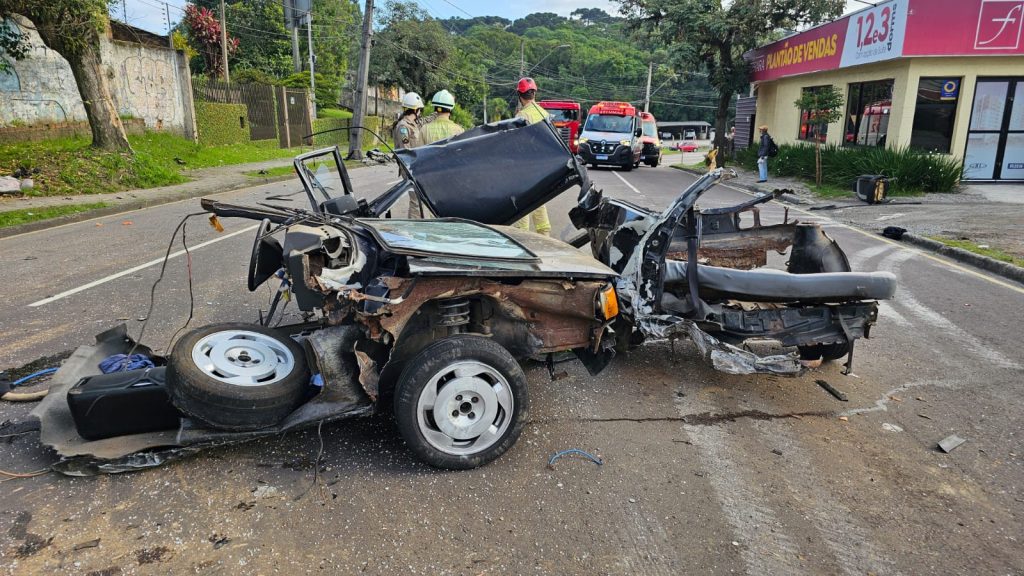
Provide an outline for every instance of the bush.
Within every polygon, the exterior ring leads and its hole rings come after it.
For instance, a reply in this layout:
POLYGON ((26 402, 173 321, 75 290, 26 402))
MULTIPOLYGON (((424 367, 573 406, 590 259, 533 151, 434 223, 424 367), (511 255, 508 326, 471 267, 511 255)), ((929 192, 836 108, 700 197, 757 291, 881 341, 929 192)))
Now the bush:
POLYGON ((243 104, 232 104, 196 101, 195 106, 196 123, 199 134, 200 143, 206 145, 217 145, 241 143, 249 141, 250 133, 247 123, 247 107, 243 104))
MULTIPOLYGON (((336 78, 326 76, 316 72, 315 77, 316 86, 315 93, 315 99, 319 109, 325 107, 333 108, 337 106, 339 100, 340 90, 340 86, 336 78)), ((308 90, 309 86, 309 72, 299 72, 293 74, 282 80, 282 85, 292 88, 304 88, 308 90)))
POLYGON ((280 81, 273 76, 261 70, 250 68, 244 68, 246 69, 234 70, 231 71, 231 78, 232 82, 243 84, 252 84, 279 85, 280 81))
MULTIPOLYGON (((893 179, 889 193, 896 195, 929 192, 953 192, 962 175, 962 165, 960 159, 948 155, 925 152, 906 147, 898 148, 876 147, 842 147, 834 145, 826 145, 821 148, 823 184, 849 190, 858 176, 868 174, 881 174, 893 179)), ((784 144, 779 146, 779 155, 769 161, 770 172, 776 175, 813 180, 815 171, 814 146, 804 144, 784 144)), ((737 153, 737 162, 748 169, 756 170, 756 146, 737 153)))

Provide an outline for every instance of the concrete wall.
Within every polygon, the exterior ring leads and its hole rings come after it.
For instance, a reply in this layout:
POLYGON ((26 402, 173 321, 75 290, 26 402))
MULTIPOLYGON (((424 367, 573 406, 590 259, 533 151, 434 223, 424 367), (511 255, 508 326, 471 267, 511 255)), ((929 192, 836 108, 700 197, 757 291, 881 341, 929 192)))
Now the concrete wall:
MULTIPOLYGON (((143 120, 147 129, 172 131, 187 136, 191 136, 191 102, 186 102, 189 92, 188 65, 184 55, 171 49, 113 40, 106 38, 101 41, 101 54, 115 105, 122 116, 129 116, 143 120)), ((19 16, 13 16, 20 30, 28 34, 32 49, 25 59, 14 62, 12 72, 0 73, 0 127, 32 125, 56 122, 86 121, 85 111, 69 65, 58 53, 47 48, 29 21, 19 16)))
MULTIPOLYGON (((777 143, 796 143, 799 129, 799 112, 792 103, 799 98, 802 88, 830 84, 835 85, 847 98, 850 83, 889 79, 894 79, 894 90, 887 139, 889 146, 908 146, 911 138, 918 85, 921 77, 962 77, 950 154, 963 158, 977 78, 989 76, 1024 76, 1024 58, 1009 56, 959 57, 907 58, 851 68, 797 76, 764 83, 758 86, 756 119, 758 125, 766 124, 777 143)), ((827 142, 839 145, 843 140, 844 120, 829 125, 827 142)))

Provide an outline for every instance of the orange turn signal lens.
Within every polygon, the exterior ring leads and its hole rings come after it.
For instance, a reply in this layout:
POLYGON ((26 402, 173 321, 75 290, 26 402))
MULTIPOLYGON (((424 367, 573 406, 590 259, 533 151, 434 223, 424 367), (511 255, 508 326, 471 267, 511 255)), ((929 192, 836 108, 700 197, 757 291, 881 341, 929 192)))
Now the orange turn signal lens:
POLYGON ((599 303, 601 315, 604 320, 609 320, 618 315, 619 310, 616 292, 612 285, 609 285, 601 291, 599 297, 599 303))

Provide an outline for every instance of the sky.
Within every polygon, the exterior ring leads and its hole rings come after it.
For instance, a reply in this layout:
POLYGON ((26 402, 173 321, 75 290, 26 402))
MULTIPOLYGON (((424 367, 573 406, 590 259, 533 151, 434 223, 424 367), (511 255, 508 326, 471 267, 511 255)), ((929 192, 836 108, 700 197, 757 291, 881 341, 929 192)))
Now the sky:
MULTIPOLYGON (((418 4, 435 18, 461 17, 493 15, 500 16, 513 20, 535 12, 554 12, 563 16, 569 16, 572 11, 580 7, 600 8, 611 14, 616 14, 618 5, 608 0, 520 0, 516 2, 495 2, 491 0, 416 0, 418 4)), ((186 0, 114 0, 111 10, 112 17, 137 27, 162 35, 168 34, 168 26, 165 11, 169 14, 172 27, 181 19, 186 0)), ((854 0, 847 0, 846 13, 865 7, 865 3, 854 0)), ((230 33, 230 21, 228 27, 230 33)))

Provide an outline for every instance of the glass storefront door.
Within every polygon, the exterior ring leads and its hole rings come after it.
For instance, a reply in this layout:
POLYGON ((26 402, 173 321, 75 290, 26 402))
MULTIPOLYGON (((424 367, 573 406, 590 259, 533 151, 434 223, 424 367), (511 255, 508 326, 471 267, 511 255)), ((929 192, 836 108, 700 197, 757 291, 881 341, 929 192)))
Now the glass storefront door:
POLYGON ((964 159, 964 180, 1024 180, 1024 78, 979 78, 976 86, 964 159))

